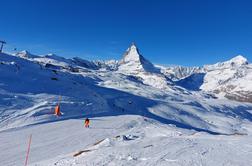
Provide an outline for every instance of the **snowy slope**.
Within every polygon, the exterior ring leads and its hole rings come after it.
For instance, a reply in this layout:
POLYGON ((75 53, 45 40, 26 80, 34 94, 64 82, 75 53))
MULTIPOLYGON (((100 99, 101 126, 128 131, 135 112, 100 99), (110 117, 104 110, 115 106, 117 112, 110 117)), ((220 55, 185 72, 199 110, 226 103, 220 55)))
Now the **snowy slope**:
POLYGON ((30 134, 33 134, 29 161, 30 165, 37 166, 67 166, 76 165, 80 166, 87 165, 131 165, 129 166, 142 165, 148 166, 155 165, 166 165, 179 166, 199 165, 210 166, 214 165, 218 166, 225 165, 235 166, 240 165, 249 165, 251 161, 252 150, 251 135, 235 135, 231 136, 225 135, 213 135, 202 132, 198 132, 180 129, 170 125, 165 125, 153 120, 149 119, 144 120, 141 116, 129 115, 119 116, 97 117, 91 119, 91 128, 87 129, 83 128, 83 119, 72 119, 58 122, 32 126, 18 130, 14 130, 0 134, 0 140, 5 143, 0 146, 6 151, 0 151, 2 165, 24 165, 27 142, 30 134), (79 156, 73 157, 76 153, 83 151, 79 156))
MULTIPOLYGON (((54 55, 38 56, 27 56, 0 54, 0 94, 1 98, 0 105, 0 139, 3 143, 0 147, 8 151, 0 151, 0 163, 7 165, 19 165, 23 160, 22 155, 25 151, 27 136, 32 132, 35 141, 31 151, 33 155, 30 162, 35 165, 72 165, 76 164, 83 165, 107 165, 111 162, 115 165, 122 165, 126 163, 133 165, 164 165, 168 163, 176 165, 189 165, 206 163, 216 165, 218 160, 223 165, 221 158, 226 157, 225 161, 229 161, 230 165, 241 165, 250 161, 251 147, 249 140, 251 140, 252 104, 233 101, 223 98, 216 98, 211 94, 201 91, 192 91, 177 85, 160 72, 149 62, 143 61, 144 57, 139 54, 134 44, 119 64, 115 61, 99 62, 91 62, 77 58, 69 59, 54 55), (98 153, 84 154, 76 158, 72 158, 72 153, 91 147, 98 153), (91 117, 91 130, 83 130, 83 117, 91 117), (60 99, 62 116, 58 117, 53 115, 53 109, 60 99), (227 148, 231 144, 229 156, 218 148, 218 140, 221 140, 221 145, 227 148), (191 156, 191 148, 198 154, 207 154, 203 160, 201 155, 191 156), (245 156, 243 161, 238 160, 234 156, 238 153, 245 156), (101 139, 106 139, 100 144, 94 147, 90 146, 101 139), (211 159, 215 158, 220 155, 217 161, 212 163, 211 159), (235 142, 237 134, 242 140, 235 142), (185 154, 186 158, 182 160, 180 153, 185 154), (149 160, 154 152, 155 160, 149 160), (132 147, 138 147, 139 151, 134 151, 132 147), (188 137, 194 140, 187 143, 188 137), (20 149, 15 148, 20 143, 20 149), (240 148, 246 151, 239 152, 240 148), (126 71, 126 65, 130 72, 126 71), (179 146, 169 147, 176 144, 179 146), (141 58, 136 61, 136 57, 141 58)), ((250 66, 245 63, 238 66, 250 66)))
POLYGON ((0 93, 2 98, 1 105, 2 105, 0 113, 1 117, 0 130, 7 128, 42 122, 55 120, 55 117, 52 115, 54 106, 58 101, 60 96, 62 96, 62 106, 64 107, 63 112, 65 117, 82 116, 90 113, 90 109, 94 110, 98 113, 106 110, 106 102, 100 96, 90 89, 90 87, 86 86, 89 82, 93 82, 92 78, 85 78, 79 75, 62 70, 52 69, 37 63, 37 60, 32 61, 5 54, 0 55, 1 66, 0 70, 2 74, 0 77, 1 82, 0 89, 0 93), (85 106, 91 102, 92 100, 92 105, 85 106))

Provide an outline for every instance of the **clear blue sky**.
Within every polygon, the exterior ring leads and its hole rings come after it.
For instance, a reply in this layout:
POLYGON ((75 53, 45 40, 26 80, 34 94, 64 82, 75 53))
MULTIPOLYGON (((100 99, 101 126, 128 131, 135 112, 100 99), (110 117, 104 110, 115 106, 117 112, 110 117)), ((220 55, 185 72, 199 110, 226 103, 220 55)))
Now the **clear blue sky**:
POLYGON ((19 50, 25 49, 38 54, 55 53, 62 56, 68 57, 79 56, 88 59, 119 59, 132 41, 136 42, 142 54, 148 59, 154 63, 159 64, 176 64, 189 66, 209 64, 228 59, 238 54, 242 54, 250 60, 252 60, 252 1, 238 0, 127 0, 16 0, 0 1, 0 38, 8 42, 7 50, 11 50, 15 47, 19 50))

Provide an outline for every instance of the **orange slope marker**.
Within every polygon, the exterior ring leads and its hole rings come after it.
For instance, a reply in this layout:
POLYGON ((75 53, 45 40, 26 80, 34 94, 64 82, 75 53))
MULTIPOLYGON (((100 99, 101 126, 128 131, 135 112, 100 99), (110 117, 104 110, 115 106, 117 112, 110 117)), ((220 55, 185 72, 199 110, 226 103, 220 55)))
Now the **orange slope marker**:
POLYGON ((58 116, 62 115, 61 114, 60 109, 60 105, 58 104, 55 108, 54 114, 58 116))
POLYGON ((60 116, 61 116, 60 107, 61 97, 60 95, 58 103, 55 108, 54 113, 55 115, 60 116))

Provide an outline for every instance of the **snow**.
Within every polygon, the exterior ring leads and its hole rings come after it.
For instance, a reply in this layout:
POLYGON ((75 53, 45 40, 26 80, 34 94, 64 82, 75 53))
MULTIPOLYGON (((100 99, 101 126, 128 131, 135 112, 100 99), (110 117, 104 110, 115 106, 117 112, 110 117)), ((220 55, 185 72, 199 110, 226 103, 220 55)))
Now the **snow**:
POLYGON ((163 125, 156 121, 149 119, 145 120, 139 116, 118 116, 98 117, 91 119, 91 128, 87 129, 83 127, 83 119, 75 119, 32 126, 18 130, 14 130, 0 134, 0 140, 5 143, 1 147, 6 150, 0 152, 2 163, 4 165, 22 165, 24 162, 28 139, 30 134, 32 134, 32 141, 29 159, 30 165, 37 166, 45 166, 55 165, 59 166, 72 165, 160 165, 227 165, 248 165, 251 161, 252 150, 251 135, 237 135, 229 136, 221 135, 217 136, 208 134, 203 132, 198 132, 179 129, 173 126, 163 125), (72 156, 80 151, 85 151, 78 156, 74 157, 72 156))
MULTIPOLYGON (((56 165, 232 165, 248 165, 251 161, 252 145, 251 141, 252 133, 252 104, 233 101, 226 98, 216 98, 214 94, 196 89, 191 89, 182 87, 187 81, 180 84, 167 78, 165 74, 156 70, 139 52, 134 44, 128 50, 122 61, 100 61, 92 62, 78 58, 68 59, 56 55, 36 56, 30 57, 5 54, 0 54, 0 136, 0 164, 9 166, 23 165, 29 136, 32 133, 32 142, 29 161, 29 165, 39 166, 56 165), (60 97, 62 116, 56 117, 53 113, 54 106, 59 102, 60 97), (84 117, 89 117, 91 121, 91 128, 84 128, 84 117), (73 157, 79 151, 80 155, 73 157)), ((246 64, 242 56, 234 59, 239 65, 226 66, 209 71, 204 75, 203 80, 196 75, 193 80, 189 80, 197 87, 209 87, 220 86, 229 82, 231 77, 232 83, 237 86, 231 91, 241 90, 248 91, 251 86, 251 64, 246 64)), ((187 70, 188 74, 193 70, 187 70)))

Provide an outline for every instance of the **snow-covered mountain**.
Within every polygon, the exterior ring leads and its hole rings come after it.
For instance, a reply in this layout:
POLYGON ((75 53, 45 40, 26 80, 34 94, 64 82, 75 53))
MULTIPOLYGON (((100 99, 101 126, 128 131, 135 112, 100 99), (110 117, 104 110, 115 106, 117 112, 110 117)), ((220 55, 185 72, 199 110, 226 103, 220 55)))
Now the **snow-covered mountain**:
POLYGON ((169 67, 157 66, 161 69, 161 73, 162 73, 174 81, 177 81, 187 77, 193 74, 197 73, 201 73, 205 72, 204 68, 200 67, 191 67, 175 66, 169 67))
POLYGON ((171 85, 171 82, 166 76, 161 73, 159 68, 155 67, 152 63, 147 60, 140 54, 139 50, 134 43, 126 50, 126 51, 122 59, 119 63, 118 70, 120 73, 128 75, 132 75, 144 84, 163 89, 167 88, 170 83, 171 85))
POLYGON ((155 67, 152 63, 145 59, 140 53, 138 49, 134 43, 132 43, 132 44, 127 50, 124 55, 122 60, 119 63, 119 71, 127 72, 128 73, 133 73, 144 72, 155 73, 159 73, 159 69, 155 67))
POLYGON ((202 68, 187 69, 177 68, 179 81, 172 80, 162 71, 145 59, 139 52, 136 46, 132 45, 126 52, 121 61, 90 61, 79 58, 65 58, 52 54, 37 56, 25 51, 14 55, 2 53, 0 55, 0 137, 1 143, 0 148, 5 150, 0 152, 0 164, 5 165, 20 165, 23 161, 22 157, 26 149, 26 139, 29 134, 33 134, 33 140, 30 163, 34 165, 107 165, 111 162, 117 165, 162 165, 190 165, 195 163, 213 165, 222 165, 228 162, 222 158, 228 159, 230 165, 242 165, 250 162, 251 148, 252 104, 233 101, 226 98, 218 98, 213 94, 215 89, 206 89, 213 85, 218 87, 233 83, 240 88, 244 85, 249 90, 251 67, 241 56, 230 61, 202 68), (62 116, 58 117, 53 114, 53 108, 60 101, 62 116), (91 129, 83 129, 83 117, 89 117, 91 121, 91 129), (82 149, 81 153, 77 158, 72 155, 82 149), (224 83, 219 81, 212 83, 212 79, 224 80, 224 83), (235 158, 236 154, 243 156, 242 160, 235 158), (240 142, 235 141, 239 136, 240 142), (219 147, 224 147, 228 152, 219 147), (132 150, 134 146, 137 151, 132 150), (192 152, 195 153, 192 159, 192 152))
POLYGON ((208 71, 214 70, 217 69, 235 68, 238 68, 242 66, 247 65, 249 64, 247 59, 241 55, 239 55, 227 61, 223 62, 219 62, 215 64, 211 65, 205 65, 204 68, 208 71))
POLYGON ((238 55, 230 60, 224 62, 220 62, 212 65, 206 65, 198 70, 195 71, 187 77, 179 80, 178 84, 188 89, 195 90, 201 90, 214 93, 220 96, 224 96, 230 99, 247 102, 252 102, 252 64, 249 64, 248 60, 242 56, 238 55))
POLYGON ((240 55, 235 57, 228 61, 222 63, 218 63, 213 65, 209 65, 205 66, 206 71, 207 70, 206 74, 204 78, 204 82, 200 87, 202 90, 215 92, 215 93, 219 94, 223 94, 225 97, 239 101, 252 102, 252 64, 248 63, 247 59, 240 55))

